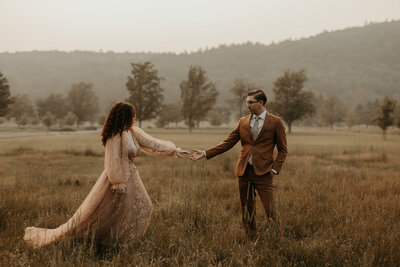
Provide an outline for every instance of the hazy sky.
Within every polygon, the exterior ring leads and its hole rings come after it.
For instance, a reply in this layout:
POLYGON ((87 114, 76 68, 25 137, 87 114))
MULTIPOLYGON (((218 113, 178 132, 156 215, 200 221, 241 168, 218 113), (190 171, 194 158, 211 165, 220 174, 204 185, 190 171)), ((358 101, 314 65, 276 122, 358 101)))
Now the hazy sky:
POLYGON ((126 51, 135 52, 143 51, 170 52, 196 51, 200 48, 217 46, 221 44, 241 43, 249 41, 267 44, 291 38, 307 37, 328 30, 334 30, 352 26, 362 26, 366 22, 400 19, 400 0, 249 0, 245 1, 225 0, 97 0, 0 0, 0 51, 62 50, 66 51, 77 50, 111 51, 122 52, 126 51))

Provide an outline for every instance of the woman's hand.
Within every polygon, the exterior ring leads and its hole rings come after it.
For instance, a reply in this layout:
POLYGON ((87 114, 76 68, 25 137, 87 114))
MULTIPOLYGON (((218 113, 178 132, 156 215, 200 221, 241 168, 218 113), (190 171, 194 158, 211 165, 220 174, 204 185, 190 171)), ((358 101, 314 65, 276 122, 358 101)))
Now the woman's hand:
POLYGON ((111 190, 111 191, 115 192, 119 194, 124 194, 126 191, 126 187, 127 187, 125 183, 118 183, 120 184, 116 184, 112 185, 111 190))
POLYGON ((194 161, 198 160, 204 157, 205 157, 205 152, 204 154, 203 150, 196 149, 192 148, 192 149, 194 152, 189 155, 189 159, 193 160, 194 161))
POLYGON ((186 150, 182 150, 181 148, 177 148, 176 151, 176 155, 181 158, 184 158, 184 155, 189 155, 190 153, 190 152, 186 150))

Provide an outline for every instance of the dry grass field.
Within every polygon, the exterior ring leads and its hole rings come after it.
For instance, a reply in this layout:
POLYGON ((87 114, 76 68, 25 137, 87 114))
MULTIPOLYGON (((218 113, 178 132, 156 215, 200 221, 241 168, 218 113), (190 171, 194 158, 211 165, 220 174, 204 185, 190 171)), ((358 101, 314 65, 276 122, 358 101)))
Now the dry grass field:
MULTIPOLYGON (((0 137, 0 266, 7 266, 257 266, 395 266, 400 264, 400 135, 389 135, 387 142, 379 135, 358 133, 298 131, 287 137, 289 154, 280 175, 275 178, 278 196, 278 208, 283 227, 283 242, 279 243, 272 226, 268 224, 260 202, 257 203, 260 238, 257 243, 247 243, 241 227, 237 182, 234 171, 239 149, 238 145, 230 151, 211 160, 194 162, 187 160, 167 158, 156 158, 141 154, 136 160, 136 164, 153 203, 153 213, 150 227, 143 238, 132 244, 116 248, 104 248, 91 243, 81 243, 70 240, 37 250, 29 248, 22 239, 25 226, 55 227, 67 220, 81 203, 102 171, 104 158, 99 133, 40 134, 28 136, 0 137)), ((190 135, 184 130, 166 130, 160 131, 149 129, 149 133, 156 137, 172 141, 183 148, 205 148, 219 142, 230 130, 198 130, 190 135)))

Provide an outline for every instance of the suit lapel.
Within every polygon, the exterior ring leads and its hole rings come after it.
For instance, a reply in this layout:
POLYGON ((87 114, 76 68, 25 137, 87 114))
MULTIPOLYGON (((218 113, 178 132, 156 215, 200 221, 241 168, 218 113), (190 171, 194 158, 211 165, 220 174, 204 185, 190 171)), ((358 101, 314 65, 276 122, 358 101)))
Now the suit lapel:
POLYGON ((250 122, 252 115, 251 113, 250 115, 247 115, 249 116, 245 118, 245 128, 249 135, 252 142, 254 142, 253 137, 251 132, 250 123, 250 122))

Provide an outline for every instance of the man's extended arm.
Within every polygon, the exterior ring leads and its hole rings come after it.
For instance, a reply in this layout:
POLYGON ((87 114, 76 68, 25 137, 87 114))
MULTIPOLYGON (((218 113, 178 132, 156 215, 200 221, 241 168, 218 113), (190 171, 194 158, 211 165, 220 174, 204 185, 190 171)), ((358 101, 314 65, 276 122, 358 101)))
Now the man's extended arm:
POLYGON ((193 160, 197 160, 202 158, 205 157, 209 159, 220 154, 225 152, 234 146, 240 139, 239 129, 240 121, 239 121, 234 129, 229 135, 227 138, 217 145, 204 151, 196 149, 193 149, 195 152, 191 155, 188 157, 193 160))

